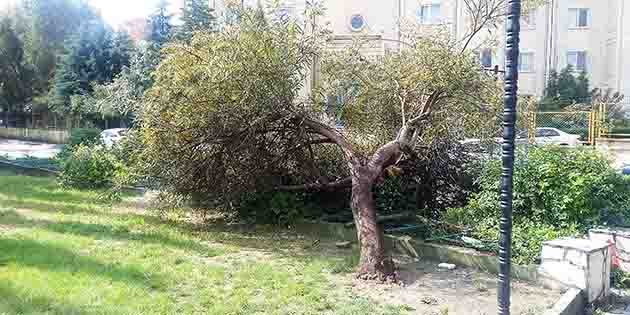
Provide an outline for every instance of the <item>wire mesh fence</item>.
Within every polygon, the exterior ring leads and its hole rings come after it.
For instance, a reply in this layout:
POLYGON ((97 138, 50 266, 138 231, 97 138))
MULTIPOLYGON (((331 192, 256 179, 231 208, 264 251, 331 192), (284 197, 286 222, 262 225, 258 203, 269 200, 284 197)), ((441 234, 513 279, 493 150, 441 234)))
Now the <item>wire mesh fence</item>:
MULTIPOLYGON (((530 140, 533 136, 534 144, 543 140, 540 138, 550 138, 557 137, 572 138, 569 136, 579 136, 579 141, 584 142, 591 142, 592 138, 593 116, 592 112, 586 111, 571 111, 569 112, 536 112, 532 114, 533 118, 533 125, 536 126, 529 131, 533 133, 530 137, 530 140)), ((563 141, 559 139, 560 143, 563 141)))

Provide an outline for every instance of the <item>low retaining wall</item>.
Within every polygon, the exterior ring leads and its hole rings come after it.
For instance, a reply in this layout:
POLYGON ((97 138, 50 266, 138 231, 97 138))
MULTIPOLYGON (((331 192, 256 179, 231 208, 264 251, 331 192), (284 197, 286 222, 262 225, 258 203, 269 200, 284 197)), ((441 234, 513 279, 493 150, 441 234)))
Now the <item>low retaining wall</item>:
POLYGON ((566 291, 559 300, 555 303, 553 307, 545 312, 544 315, 584 315, 586 306, 585 303, 585 299, 581 290, 573 288, 566 291))
MULTIPOLYGON (((499 267, 498 257, 492 254, 482 252, 472 249, 440 244, 428 243, 414 239, 408 236, 386 236, 386 241, 388 245, 395 253, 411 257, 433 260, 434 261, 451 263, 456 265, 470 267, 490 273, 498 275, 499 267)), ((513 278, 526 281, 537 282, 538 280, 537 266, 533 265, 527 266, 521 266, 512 264, 511 269, 511 274, 513 278)))
POLYGON ((0 138, 35 141, 58 144, 64 144, 68 142, 70 135, 69 131, 65 130, 40 129, 20 128, 4 128, 0 127, 0 138))
MULTIPOLYGON (((432 260, 438 262, 445 262, 452 263, 457 265, 475 268, 489 273, 498 274, 498 257, 492 254, 478 251, 477 250, 441 244, 427 243, 408 236, 399 236, 385 235, 386 246, 390 248, 394 253, 410 257, 432 260)), ((295 228, 301 233, 314 237, 327 237, 342 241, 347 241, 356 242, 357 238, 356 229, 352 226, 348 226, 342 223, 333 223, 313 221, 306 221, 295 224, 295 228)), ((512 265, 511 273, 514 278, 527 281, 538 281, 537 266, 526 266, 512 265)))

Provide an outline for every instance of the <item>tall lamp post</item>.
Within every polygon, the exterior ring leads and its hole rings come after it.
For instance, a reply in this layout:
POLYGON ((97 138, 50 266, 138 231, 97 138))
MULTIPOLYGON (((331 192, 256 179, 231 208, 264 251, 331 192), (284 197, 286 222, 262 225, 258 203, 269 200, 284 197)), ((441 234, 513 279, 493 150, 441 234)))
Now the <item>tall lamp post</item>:
POLYGON ((515 128, 517 95, 519 47, 521 0, 508 0, 506 30, 506 64, 504 90, 503 134, 502 151, 502 164, 500 202, 501 215, 500 222, 499 257, 498 315, 510 315, 510 280, 511 258, 512 222, 513 182, 515 128))

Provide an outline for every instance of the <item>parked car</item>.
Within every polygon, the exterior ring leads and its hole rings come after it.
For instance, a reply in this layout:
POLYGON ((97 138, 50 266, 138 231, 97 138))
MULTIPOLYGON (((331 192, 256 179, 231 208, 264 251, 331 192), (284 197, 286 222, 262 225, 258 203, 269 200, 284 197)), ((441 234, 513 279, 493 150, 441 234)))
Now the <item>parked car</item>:
POLYGON ((123 138, 124 138, 125 134, 128 130, 129 129, 123 128, 117 128, 113 129, 108 129, 101 132, 100 137, 101 140, 106 147, 111 147, 118 142, 123 138))
MULTIPOLYGON (((535 144, 542 145, 555 144, 553 145, 569 146, 573 147, 583 144, 580 140, 580 135, 570 134, 556 128, 551 128, 545 127, 543 128, 536 128, 535 139, 535 144)), ((527 141, 526 135, 524 139, 519 139, 519 141, 527 141)))
MULTIPOLYGON (((549 144, 574 147, 583 144, 580 140, 580 135, 570 134, 556 128, 545 127, 543 128, 536 128, 534 143, 538 145, 551 145, 549 144)), ((515 142, 517 145, 522 144, 526 144, 529 142, 527 131, 522 131, 516 135, 515 142)), ((467 139, 461 142, 463 144, 480 144, 480 139, 467 139)), ((493 140, 498 144, 502 143, 502 137, 498 137, 493 140)))
POLYGON ((630 164, 624 164, 622 168, 622 174, 625 175, 630 175, 630 164))

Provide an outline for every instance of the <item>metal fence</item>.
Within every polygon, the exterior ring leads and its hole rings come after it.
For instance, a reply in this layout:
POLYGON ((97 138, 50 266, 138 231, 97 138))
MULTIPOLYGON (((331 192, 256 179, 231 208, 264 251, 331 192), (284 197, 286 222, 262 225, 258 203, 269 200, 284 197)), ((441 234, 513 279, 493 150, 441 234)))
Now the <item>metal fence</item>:
POLYGON ((563 110, 555 111, 528 111, 526 115, 529 121, 528 128, 528 135, 530 143, 534 143, 540 128, 554 128, 569 134, 579 135, 581 140, 584 144, 595 145, 598 139, 605 138, 630 138, 630 103, 617 103, 611 104, 602 102, 591 104, 580 104, 568 106, 563 110))
POLYGON ((24 140, 37 141, 49 143, 63 144, 67 142, 71 133, 67 130, 40 129, 24 128, 14 128, 10 127, 8 128, 0 127, 0 138, 24 140))

